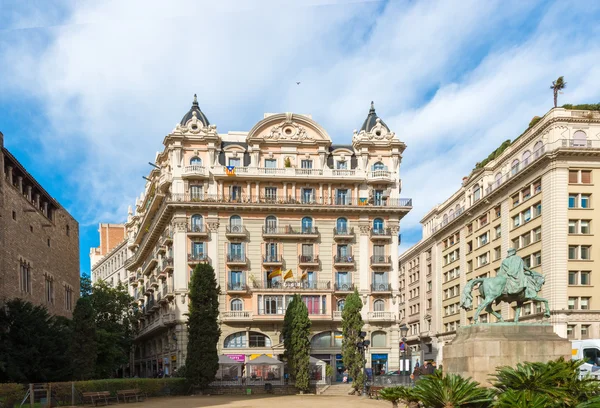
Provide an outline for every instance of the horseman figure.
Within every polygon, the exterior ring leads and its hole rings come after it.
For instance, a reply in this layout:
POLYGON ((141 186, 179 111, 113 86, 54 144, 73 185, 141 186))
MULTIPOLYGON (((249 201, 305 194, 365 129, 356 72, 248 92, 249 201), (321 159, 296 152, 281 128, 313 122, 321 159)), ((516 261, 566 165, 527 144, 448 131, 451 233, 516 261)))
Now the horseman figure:
POLYGON ((502 301, 510 303, 514 301, 517 302, 514 321, 518 322, 521 307, 525 301, 537 301, 545 304, 544 317, 550 316, 548 303, 546 299, 537 296, 545 280, 543 275, 525 266, 523 261, 512 248, 507 251, 507 256, 502 262, 496 277, 486 278, 478 278, 468 281, 462 294, 460 306, 467 310, 472 309, 473 297, 471 292, 477 285, 483 300, 474 314, 474 323, 478 323, 479 315, 484 309, 502 322, 502 316, 491 308, 494 303, 498 304, 502 301))

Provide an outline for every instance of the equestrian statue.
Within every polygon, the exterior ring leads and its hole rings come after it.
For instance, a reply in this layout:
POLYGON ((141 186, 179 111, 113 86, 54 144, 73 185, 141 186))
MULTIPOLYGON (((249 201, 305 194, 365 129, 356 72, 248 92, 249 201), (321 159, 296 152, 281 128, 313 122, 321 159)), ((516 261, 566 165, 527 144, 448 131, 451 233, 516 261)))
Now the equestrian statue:
POLYGON ((522 258, 516 255, 516 250, 511 248, 507 252, 507 256, 502 262, 496 277, 478 278, 468 281, 461 297, 460 307, 469 311, 473 305, 473 299, 472 292, 475 286, 479 284, 478 289, 483 300, 476 310, 474 316, 474 324, 478 323, 480 314, 484 309, 502 322, 502 316, 492 309, 492 303, 498 304, 502 302, 517 302, 514 323, 518 322, 523 303, 529 301, 543 302, 545 306, 544 317, 550 317, 550 311, 547 299, 536 296, 546 280, 543 275, 525 266, 522 258))

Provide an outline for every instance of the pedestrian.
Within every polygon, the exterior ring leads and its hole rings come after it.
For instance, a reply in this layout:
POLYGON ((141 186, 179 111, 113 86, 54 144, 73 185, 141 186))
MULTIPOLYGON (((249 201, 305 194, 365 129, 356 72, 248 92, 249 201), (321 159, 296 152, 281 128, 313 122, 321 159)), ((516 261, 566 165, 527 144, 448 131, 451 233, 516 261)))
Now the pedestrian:
POLYGON ((415 366, 415 367, 412 374, 410 376, 411 380, 413 380, 413 382, 416 382, 419 378, 421 374, 420 368, 417 366, 415 366))
POLYGON ((343 373, 343 383, 347 383, 348 381, 348 370, 346 369, 343 373))
POLYGON ((434 360, 433 362, 432 360, 431 365, 433 368, 433 372, 436 372, 438 369, 437 364, 434 360))
POLYGON ((422 376, 423 375, 430 375, 434 373, 434 368, 429 361, 426 360, 420 370, 422 376))
POLYGON ((420 366, 419 360, 417 359, 415 366, 415 368, 419 368, 420 366))

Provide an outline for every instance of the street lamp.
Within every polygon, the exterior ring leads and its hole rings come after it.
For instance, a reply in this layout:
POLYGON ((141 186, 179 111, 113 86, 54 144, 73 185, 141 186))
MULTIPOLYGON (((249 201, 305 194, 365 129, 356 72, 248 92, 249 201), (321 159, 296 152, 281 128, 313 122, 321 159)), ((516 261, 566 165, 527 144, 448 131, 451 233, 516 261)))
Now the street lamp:
POLYGON ((408 333, 409 329, 406 325, 407 324, 402 324, 399 329, 400 329, 401 339, 400 346, 400 350, 401 354, 402 364, 399 364, 399 369, 402 368, 402 376, 406 376, 407 375, 407 371, 405 367, 404 368, 404 364, 406 361, 405 357, 406 355, 406 341, 407 341, 406 337, 408 333))
POLYGON ((367 335, 366 332, 360 331, 359 336, 360 341, 357 343, 357 347, 361 355, 363 362, 363 371, 364 377, 362 394, 363 398, 367 396, 366 387, 366 382, 368 378, 366 372, 366 351, 370 345, 370 341, 365 339, 367 335))

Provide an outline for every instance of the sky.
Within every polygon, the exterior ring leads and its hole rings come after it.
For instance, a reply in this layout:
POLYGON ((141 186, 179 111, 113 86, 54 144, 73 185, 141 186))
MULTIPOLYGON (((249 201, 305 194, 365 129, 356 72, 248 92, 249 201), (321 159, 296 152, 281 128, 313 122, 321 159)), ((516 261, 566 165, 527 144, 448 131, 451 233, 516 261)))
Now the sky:
POLYGON ((401 221, 402 252, 421 239, 420 220, 429 210, 459 189, 462 177, 506 139, 515 139, 535 115, 543 116, 552 106, 551 81, 564 74, 567 86, 558 103, 596 103, 600 101, 600 1, 529 1, 275 0, 166 1, 0 0, 0 127, 6 146, 80 223, 82 273, 89 272, 89 248, 99 245, 98 226, 99 222, 125 222, 128 208, 140 193, 157 151, 163 150, 162 141, 189 108, 196 92, 201 108, 220 133, 250 129, 268 112, 308 113, 327 130, 335 143, 350 144, 353 130, 361 127, 373 99, 379 115, 407 146, 401 163, 402 197, 413 198, 413 210, 401 221))

